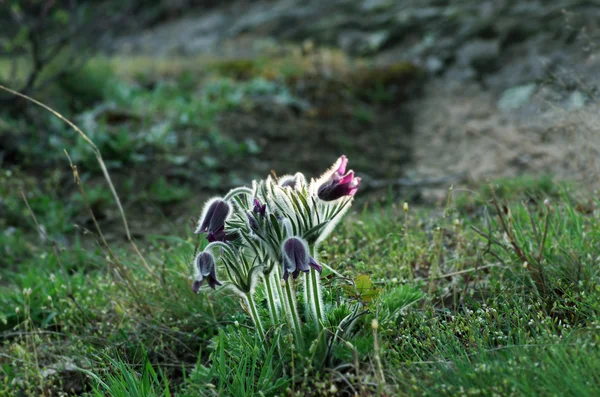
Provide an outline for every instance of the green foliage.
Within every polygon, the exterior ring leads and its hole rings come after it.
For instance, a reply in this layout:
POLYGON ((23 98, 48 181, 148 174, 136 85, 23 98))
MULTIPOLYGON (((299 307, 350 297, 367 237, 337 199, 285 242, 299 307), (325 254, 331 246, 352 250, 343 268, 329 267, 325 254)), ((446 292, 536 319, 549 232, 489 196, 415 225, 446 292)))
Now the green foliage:
MULTIPOLYGON (((58 91, 56 95, 57 99, 64 98, 71 102, 67 104, 71 110, 72 109, 81 111, 105 99, 109 95, 113 85, 119 84, 110 64, 104 60, 99 58, 87 63, 81 67, 81 68, 59 78, 56 83, 58 91)), ((64 67, 59 60, 48 67, 50 68, 59 68, 64 67)), ((52 73, 52 69, 47 72, 52 73)))
POLYGON ((354 280, 354 286, 344 286, 348 294, 352 296, 365 302, 370 302, 375 299, 380 293, 380 289, 374 286, 370 276, 364 274, 357 276, 354 280))
MULTIPOLYGON (((596 340, 591 331, 599 322, 598 275, 594 260, 598 247, 600 223, 579 205, 559 196, 549 206, 509 202, 514 239, 527 256, 539 258, 541 235, 547 229, 541 259, 548 291, 542 295, 528 270, 503 236, 499 219, 484 215, 461 218, 451 203, 447 222, 423 210, 408 212, 407 234, 403 229, 405 212, 391 204, 354 215, 330 244, 323 247, 322 258, 349 279, 324 279, 324 303, 330 307, 325 329, 335 337, 323 357, 327 366, 349 366, 347 381, 365 394, 372 393, 374 342, 371 319, 378 318, 378 345, 387 384, 380 386, 390 394, 455 395, 467 390, 484 394, 491 390, 503 395, 544 394, 550 390, 572 390, 572 395, 585 395, 599 384, 596 340), (442 278, 428 279, 425 266, 432 250, 439 253, 442 278), (403 262, 408 234, 412 263, 403 262), (488 252, 487 239, 471 228, 471 224, 495 241, 488 252), (437 247, 437 226, 445 229, 441 247, 437 247), (413 266, 415 281, 410 283, 405 266, 413 266), (461 219, 457 227, 451 219, 461 219), (359 368, 352 368, 358 358, 359 368)), ((261 349, 249 319, 238 309, 237 298, 224 292, 215 297, 192 294, 187 276, 195 245, 191 240, 157 235, 148 237, 151 263, 160 282, 143 270, 138 257, 119 251, 119 256, 134 278, 132 283, 110 281, 101 253, 81 248, 59 249, 64 273, 50 247, 25 249, 21 268, 1 271, 3 281, 10 280, 10 286, 1 286, 0 320, 4 334, 26 329, 57 330, 71 334, 69 344, 54 336, 37 342, 28 338, 12 340, 2 351, 29 363, 30 385, 40 371, 33 354, 37 345, 39 361, 49 364, 58 356, 73 352, 80 368, 85 368, 94 395, 166 395, 173 394, 266 395, 281 394, 288 390, 348 390, 315 368, 283 339, 266 352, 261 349), (102 337, 104 349, 97 350, 92 340, 102 337), (57 350, 41 350, 42 343, 57 350), (141 354, 139 346, 145 346, 147 354, 141 354), (22 292, 31 287, 31 296, 22 292)), ((0 374, 21 383, 27 380, 0 361, 0 374)), ((280 337, 278 327, 267 327, 268 337, 275 341, 280 337)), ((265 295, 256 296, 260 311, 266 315, 265 295)), ((15 238, 13 250, 24 244, 15 238)), ((302 331, 308 334, 316 332, 310 326, 302 331)))
POLYGON ((381 296, 377 308, 378 319, 381 326, 385 328, 388 324, 392 327, 395 322, 400 319, 402 312, 406 310, 409 306, 414 304, 423 298, 424 294, 421 289, 413 285, 406 284, 398 287, 393 287, 381 296))
MULTIPOLYGON (((190 375, 183 396, 190 396, 202 395, 215 392, 219 395, 245 396, 266 395, 274 395, 284 391, 289 385, 291 380, 280 375, 280 365, 275 343, 269 351, 264 352, 254 333, 244 328, 228 326, 225 330, 221 330, 214 340, 214 349, 209 358, 211 363, 209 368, 199 363, 190 375)), ((273 338, 279 338, 276 332, 273 338)))
MULTIPOLYGON (((521 200, 527 200, 537 203, 541 203, 545 198, 554 199, 563 198, 565 192, 569 192, 570 186, 569 182, 557 181, 551 175, 535 176, 530 176, 526 175, 512 178, 504 178, 493 181, 492 185, 496 195, 499 200, 508 200, 512 201, 521 200)), ((487 203, 492 199, 492 196, 489 184, 481 184, 475 195, 471 193, 458 195, 456 199, 456 205, 458 208, 470 211, 487 203)))
POLYGON ((91 371, 84 370, 84 373, 91 377, 96 383, 93 387, 92 395, 100 397, 108 395, 116 397, 171 397, 168 380, 162 371, 155 370, 145 354, 144 353, 139 371, 128 363, 119 358, 115 359, 109 357, 105 357, 105 363, 108 368, 107 373, 101 378, 91 371))
POLYGON ((159 179, 150 186, 149 190, 154 200, 160 203, 166 203, 180 201, 184 199, 189 197, 191 193, 190 189, 184 186, 176 186, 168 183, 164 177, 160 177, 159 179))
POLYGON ((600 381, 598 375, 600 368, 599 352, 597 342, 588 337, 574 338, 543 344, 506 346, 506 348, 479 352, 466 358, 459 358, 451 363, 430 363, 433 373, 427 385, 414 385, 413 388, 419 390, 418 395, 455 395, 467 391, 472 394, 486 395, 494 393, 500 395, 551 395, 574 396, 593 396, 600 381), (461 376, 457 377, 458 372, 461 376))

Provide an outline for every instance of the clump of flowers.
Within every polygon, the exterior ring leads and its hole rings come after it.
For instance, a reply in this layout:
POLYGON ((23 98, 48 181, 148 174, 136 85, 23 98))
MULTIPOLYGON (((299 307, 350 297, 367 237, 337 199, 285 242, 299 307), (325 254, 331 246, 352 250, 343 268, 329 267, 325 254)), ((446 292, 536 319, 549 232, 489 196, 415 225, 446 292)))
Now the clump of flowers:
POLYGON ((322 329, 326 314, 322 299, 320 277, 324 264, 319 262, 317 251, 319 244, 326 239, 351 205, 360 183, 360 178, 354 176, 353 171, 346 171, 348 160, 342 155, 332 167, 319 178, 308 182, 301 173, 276 179, 272 177, 259 181, 254 181, 251 188, 241 187, 233 189, 222 198, 215 198, 206 203, 195 233, 205 234, 209 244, 195 257, 193 291, 198 292, 205 281, 213 290, 218 286, 231 289, 243 299, 254 322, 257 333, 262 340, 267 340, 263 323, 268 322, 274 325, 286 324, 298 346, 303 346, 302 319, 298 312, 297 289, 302 289, 305 313, 304 320, 313 324, 319 333, 322 329), (254 297, 257 288, 262 288, 267 302, 268 318, 262 319, 254 297))

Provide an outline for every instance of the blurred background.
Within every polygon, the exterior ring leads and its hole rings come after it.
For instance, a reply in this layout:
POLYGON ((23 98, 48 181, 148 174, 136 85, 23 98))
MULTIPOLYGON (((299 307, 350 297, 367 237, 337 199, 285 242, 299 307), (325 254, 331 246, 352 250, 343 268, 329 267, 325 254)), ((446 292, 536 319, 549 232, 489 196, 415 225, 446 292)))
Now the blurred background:
MULTIPOLYGON (((362 177, 361 204, 384 197, 426 204, 438 202, 450 184, 466 188, 477 186, 487 178, 545 177, 597 183, 598 133, 598 42, 600 7, 595 1, 567 0, 526 1, 434 0, 273 0, 269 1, 213 0, 144 1, 0 0, 0 80, 3 85, 42 101, 79 125, 99 148, 124 206, 134 238, 153 233, 189 233, 205 199, 273 172, 279 175, 300 171, 316 177, 342 153, 350 157, 350 166, 362 177)), ((65 245, 93 226, 75 182, 65 151, 78 168, 91 207, 110 240, 124 240, 118 212, 92 149, 78 134, 48 112, 6 92, 0 92, 0 264, 15 264, 36 248, 13 242, 35 231, 20 193, 24 192, 43 229, 65 245)))

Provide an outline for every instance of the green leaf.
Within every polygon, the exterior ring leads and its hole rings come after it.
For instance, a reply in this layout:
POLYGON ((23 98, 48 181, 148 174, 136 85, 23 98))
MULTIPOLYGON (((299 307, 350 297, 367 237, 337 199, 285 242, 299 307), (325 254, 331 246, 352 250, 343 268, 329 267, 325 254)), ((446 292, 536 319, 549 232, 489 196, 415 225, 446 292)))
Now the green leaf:
POLYGON ((381 292, 381 289, 376 287, 373 283, 370 276, 364 274, 357 276, 354 280, 354 286, 344 286, 344 289, 352 296, 365 302, 370 302, 377 298, 381 292))
POLYGON ((270 218, 271 224, 277 236, 278 241, 281 241, 282 237, 282 233, 279 226, 279 223, 275 215, 274 214, 270 214, 270 218))

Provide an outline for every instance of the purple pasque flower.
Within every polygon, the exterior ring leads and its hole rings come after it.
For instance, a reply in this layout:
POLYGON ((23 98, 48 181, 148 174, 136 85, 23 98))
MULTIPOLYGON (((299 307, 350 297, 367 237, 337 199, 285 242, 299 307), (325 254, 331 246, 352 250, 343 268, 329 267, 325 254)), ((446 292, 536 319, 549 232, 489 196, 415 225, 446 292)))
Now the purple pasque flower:
POLYGON ((262 204, 256 197, 254 200, 254 206, 252 211, 247 213, 248 222, 250 227, 252 231, 257 232, 260 226, 258 219, 259 216, 263 218, 266 216, 266 204, 262 204))
POLYGON ((346 156, 342 155, 338 161, 340 164, 337 169, 333 171, 329 178, 318 187, 317 194, 320 199, 324 201, 333 201, 346 196, 354 196, 359 186, 361 178, 354 176, 354 173, 351 169, 347 174, 346 171, 348 160, 346 156))
POLYGON ((206 205, 195 233, 198 234, 206 232, 211 233, 218 233, 223 229, 224 231, 225 222, 231 211, 231 206, 224 200, 218 198, 208 202, 206 205))
POLYGON ((205 279, 208 281, 210 287, 214 289, 217 285, 221 286, 223 284, 217 280, 216 275, 215 264, 215 260, 212 254, 208 252, 200 252, 196 257, 194 262, 195 268, 195 279, 192 285, 192 289, 194 293, 198 293, 199 290, 205 279))
POLYGON ((266 214, 266 202, 265 204, 261 204, 261 203, 256 197, 254 200, 254 206, 253 210, 254 214, 263 216, 263 218, 266 214))
POLYGON ((287 281, 290 273, 295 280, 299 276, 300 272, 308 273, 311 267, 321 274, 322 268, 312 257, 310 257, 307 243, 301 239, 296 237, 291 237, 284 241, 282 248, 283 260, 283 279, 287 281))

